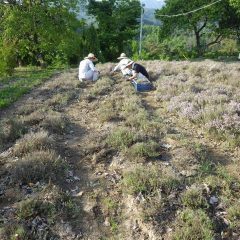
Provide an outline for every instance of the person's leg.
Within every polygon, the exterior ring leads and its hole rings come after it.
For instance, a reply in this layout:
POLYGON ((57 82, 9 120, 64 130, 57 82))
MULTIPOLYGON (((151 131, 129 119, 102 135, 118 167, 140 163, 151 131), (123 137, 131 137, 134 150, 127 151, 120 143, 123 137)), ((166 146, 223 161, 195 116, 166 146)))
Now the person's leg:
POLYGON ((93 76, 94 72, 91 70, 90 70, 86 73, 85 74, 85 79, 88 80, 93 80, 93 76))
POLYGON ((91 80, 96 81, 97 81, 99 77, 99 72, 93 72, 93 79, 91 80))

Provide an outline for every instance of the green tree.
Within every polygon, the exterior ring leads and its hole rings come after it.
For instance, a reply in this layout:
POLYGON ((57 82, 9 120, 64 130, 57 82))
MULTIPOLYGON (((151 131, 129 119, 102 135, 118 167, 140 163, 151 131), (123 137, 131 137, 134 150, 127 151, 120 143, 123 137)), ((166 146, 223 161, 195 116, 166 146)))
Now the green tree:
POLYGON ((236 16, 236 14, 230 6, 228 0, 224 0, 210 7, 194 12, 190 14, 171 18, 160 16, 163 15, 172 15, 178 13, 185 13, 196 9, 215 1, 203 0, 182 1, 180 0, 165 0, 165 6, 161 9, 156 11, 156 17, 162 21, 161 36, 163 39, 171 35, 176 35, 180 32, 185 31, 188 35, 188 33, 193 32, 195 37, 196 48, 198 55, 202 55, 206 50, 206 49, 212 45, 220 42, 227 33, 226 29, 230 26, 236 29, 236 26, 230 23, 230 18, 233 19, 233 15, 229 18, 228 16, 230 12, 236 16))
POLYGON ((138 25, 137 19, 140 15, 140 0, 105 0, 99 1, 93 0, 89 0, 88 9, 89 14, 93 15, 96 19, 97 23, 97 34, 96 38, 98 39, 101 51, 102 51, 103 60, 115 60, 119 53, 123 51, 131 44, 131 40, 136 36, 136 30, 139 24, 138 25))
MULTIPOLYGON (((237 13, 237 9, 235 8, 231 5, 229 5, 227 1, 225 2, 223 2, 224 12, 225 14, 222 15, 220 20, 219 21, 219 26, 223 35, 223 36, 237 38, 238 43, 240 43, 240 14, 237 13)), ((240 4, 239 5, 240 7, 240 4)))
POLYGON ((230 0, 230 4, 235 7, 238 11, 240 14, 240 1, 238 0, 230 0))
POLYGON ((1 28, 0 37, 3 48, 7 47, 13 49, 16 54, 15 62, 21 64, 39 64, 39 62, 44 61, 50 64, 60 61, 67 63, 72 56, 77 50, 79 48, 78 43, 80 36, 76 30, 83 24, 76 18, 75 10, 77 9, 79 1, 75 0, 65 1, 67 0, 56 0, 52 1, 48 0, 34 0, 12 1, 1 0, 0 11, 0 30, 1 28))

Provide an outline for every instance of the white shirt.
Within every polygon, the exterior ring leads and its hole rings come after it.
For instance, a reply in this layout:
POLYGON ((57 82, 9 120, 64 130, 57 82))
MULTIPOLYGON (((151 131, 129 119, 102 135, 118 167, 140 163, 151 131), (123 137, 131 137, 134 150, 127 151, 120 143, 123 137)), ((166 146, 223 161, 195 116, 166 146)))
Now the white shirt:
POLYGON ((81 61, 79 67, 79 78, 85 79, 83 78, 85 78, 87 73, 91 70, 92 72, 97 71, 92 61, 88 59, 85 59, 81 61))
POLYGON ((118 64, 113 70, 113 72, 117 71, 118 70, 122 70, 123 66, 124 67, 129 63, 130 59, 126 58, 125 58, 121 60, 118 64))

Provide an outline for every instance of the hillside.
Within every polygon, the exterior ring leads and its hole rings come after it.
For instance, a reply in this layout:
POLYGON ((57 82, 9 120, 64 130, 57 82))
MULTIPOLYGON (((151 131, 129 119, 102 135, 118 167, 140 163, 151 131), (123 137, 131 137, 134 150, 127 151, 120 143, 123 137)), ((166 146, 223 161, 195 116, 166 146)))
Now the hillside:
POLYGON ((103 77, 95 83, 78 83, 76 68, 57 74, 22 98, 7 109, 0 112, 0 239, 6 240, 13 239, 23 240, 28 239, 60 239, 65 240, 82 239, 89 240, 118 239, 126 240, 145 239, 158 240, 225 239, 238 240, 240 236, 240 166, 239 162, 240 126, 239 63, 214 62, 206 60, 197 62, 174 62, 152 61, 141 62, 148 68, 156 90, 145 93, 136 93, 130 83, 124 80, 119 73, 111 78, 108 73, 113 64, 97 64, 103 77))
POLYGON ((145 8, 144 11, 144 15, 143 20, 144 24, 149 25, 160 25, 160 21, 156 19, 154 13, 155 15, 155 9, 149 8, 145 8))

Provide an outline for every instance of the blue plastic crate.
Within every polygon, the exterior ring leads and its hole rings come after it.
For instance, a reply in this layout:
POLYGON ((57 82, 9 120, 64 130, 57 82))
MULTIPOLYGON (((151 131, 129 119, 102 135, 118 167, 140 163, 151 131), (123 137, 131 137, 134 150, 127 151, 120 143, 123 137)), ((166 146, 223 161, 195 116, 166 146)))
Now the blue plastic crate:
POLYGON ((151 91, 153 88, 152 83, 150 81, 146 81, 139 83, 134 80, 133 79, 132 83, 136 91, 142 92, 145 91, 151 91))

